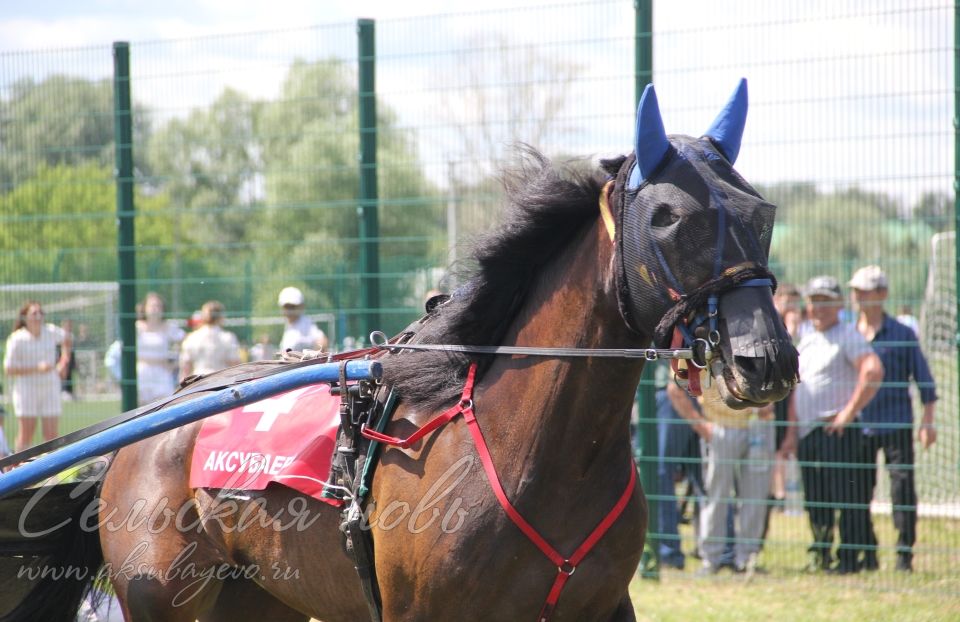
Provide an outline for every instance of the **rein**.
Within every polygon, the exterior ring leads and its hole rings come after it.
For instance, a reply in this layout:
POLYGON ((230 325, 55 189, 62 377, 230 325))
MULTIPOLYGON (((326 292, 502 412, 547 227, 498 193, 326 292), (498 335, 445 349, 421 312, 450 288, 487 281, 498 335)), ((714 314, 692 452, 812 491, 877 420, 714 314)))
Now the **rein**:
POLYGON ((390 344, 384 332, 374 331, 369 335, 373 349, 390 351, 397 350, 436 351, 496 355, 521 355, 559 358, 570 357, 587 357, 641 359, 652 361, 664 359, 689 360, 702 369, 713 356, 712 349, 707 341, 701 339, 702 348, 693 347, 661 349, 652 348, 638 349, 604 348, 546 347, 449 345, 437 344, 390 344))

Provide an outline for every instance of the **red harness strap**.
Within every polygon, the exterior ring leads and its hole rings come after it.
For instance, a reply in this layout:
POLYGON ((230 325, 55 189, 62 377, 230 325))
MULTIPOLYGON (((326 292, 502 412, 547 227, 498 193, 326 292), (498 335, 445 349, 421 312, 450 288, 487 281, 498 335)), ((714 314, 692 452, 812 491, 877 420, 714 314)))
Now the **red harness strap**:
POLYGON ((476 446, 483 467, 495 496, 509 518, 557 568, 558 572, 538 617, 538 622, 546 622, 554 610, 564 586, 579 564, 620 516, 631 498, 636 482, 636 467, 631 460, 630 478, 624 491, 612 509, 593 530, 569 558, 563 556, 542 537, 530 523, 526 521, 509 500, 503 489, 490 453, 475 416, 472 396, 477 366, 474 362, 470 367, 460 402, 436 417, 404 439, 387 435, 362 427, 361 432, 366 438, 407 449, 422 438, 458 415, 462 414, 476 446))
MULTIPOLYGON (((690 395, 696 397, 702 395, 699 370, 688 361, 686 368, 681 370, 679 367, 679 359, 671 359, 671 366, 677 377, 687 381, 687 390, 690 395)), ((675 349, 680 348, 683 344, 683 336, 679 328, 675 327, 671 344, 671 348, 675 349)))

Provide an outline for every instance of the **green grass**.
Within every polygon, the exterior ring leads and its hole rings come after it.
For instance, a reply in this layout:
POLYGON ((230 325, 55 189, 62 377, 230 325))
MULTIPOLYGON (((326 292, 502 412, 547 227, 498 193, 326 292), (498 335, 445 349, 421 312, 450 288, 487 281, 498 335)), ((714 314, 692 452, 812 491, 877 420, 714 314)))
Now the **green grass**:
MULTIPOLYGON (((630 588, 639 620, 668 622, 761 620, 774 619, 778 622, 870 620, 902 622, 960 620, 960 521, 943 519, 919 519, 914 573, 907 575, 893 571, 895 553, 890 547, 897 539, 889 516, 875 515, 874 521, 881 547, 879 571, 843 577, 821 574, 808 574, 803 571, 810 535, 805 516, 788 516, 775 511, 761 563, 767 574, 757 574, 750 579, 724 571, 711 578, 694 577, 699 561, 689 557, 685 571, 666 569, 661 572, 660 581, 635 579, 630 588)), ((687 525, 680 529, 684 552, 693 550, 692 533, 687 525)))
MULTIPOLYGON (((60 418, 58 434, 63 435, 96 423, 121 412, 119 400, 77 400, 63 403, 63 413, 60 418)), ((3 430, 12 450, 18 427, 17 418, 9 413, 3 420, 3 430)), ((39 443, 42 439, 40 435, 40 427, 38 423, 34 443, 39 443)))

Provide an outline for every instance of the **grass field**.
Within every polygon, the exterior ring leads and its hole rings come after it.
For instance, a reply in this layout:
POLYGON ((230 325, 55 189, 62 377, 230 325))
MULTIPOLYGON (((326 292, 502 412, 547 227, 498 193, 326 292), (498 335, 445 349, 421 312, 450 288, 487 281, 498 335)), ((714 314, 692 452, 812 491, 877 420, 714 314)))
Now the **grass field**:
MULTIPOLYGON (((880 571, 849 576, 808 574, 803 571, 810 535, 805 516, 790 516, 776 511, 771 518, 771 527, 760 564, 766 572, 749 578, 724 571, 714 577, 700 578, 693 576, 700 563, 688 555, 686 570, 661 570, 660 581, 635 578, 631 591, 639 620, 668 622, 766 620, 786 622, 868 620, 905 622, 960 620, 960 521, 945 519, 920 519, 914 573, 905 574, 894 571, 895 552, 887 547, 880 551, 880 571)), ((874 523, 881 546, 889 547, 896 539, 890 516, 874 515, 874 523)), ((681 530, 684 552, 693 550, 692 531, 685 525, 681 530)))
MULTIPOLYGON (((109 400, 92 400, 64 401, 63 406, 63 413, 60 419, 59 434, 62 435, 96 423, 111 416, 118 414, 122 411, 118 400, 107 399, 109 400)), ((17 430, 17 418, 8 414, 3 421, 3 430, 12 450, 17 430)), ((39 425, 34 442, 38 444, 41 440, 39 425)))

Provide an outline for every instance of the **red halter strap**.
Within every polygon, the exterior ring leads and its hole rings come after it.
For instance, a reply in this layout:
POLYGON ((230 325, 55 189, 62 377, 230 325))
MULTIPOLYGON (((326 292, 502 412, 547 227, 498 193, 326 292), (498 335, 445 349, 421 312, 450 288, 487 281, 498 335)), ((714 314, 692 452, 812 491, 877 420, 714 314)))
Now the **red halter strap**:
MULTIPOLYGON (((672 369, 676 376, 682 380, 687 380, 687 390, 690 395, 698 398, 702 393, 699 370, 688 361, 686 368, 681 370, 679 367, 679 359, 671 359, 671 365, 672 369)), ((679 328, 675 327, 672 340, 671 347, 675 349, 683 347, 683 336, 679 328)))
POLYGON ((538 622, 546 622, 554 610, 565 584, 581 562, 619 517, 629 502, 636 484, 636 467, 631 460, 630 477, 625 489, 612 509, 569 557, 565 557, 552 547, 516 509, 506 496, 499 479, 493 460, 474 413, 474 404, 472 399, 477 363, 471 363, 460 402, 431 420, 406 438, 393 437, 362 427, 361 434, 369 439, 404 448, 408 448, 425 436, 457 416, 462 414, 474 441, 489 483, 499 503, 509 518, 532 543, 556 566, 558 571, 538 618, 538 622))

